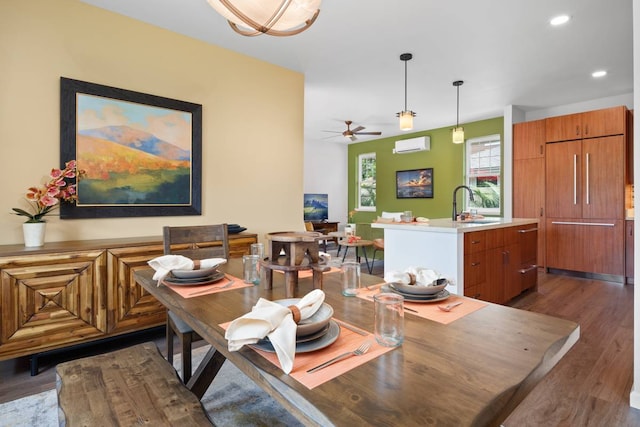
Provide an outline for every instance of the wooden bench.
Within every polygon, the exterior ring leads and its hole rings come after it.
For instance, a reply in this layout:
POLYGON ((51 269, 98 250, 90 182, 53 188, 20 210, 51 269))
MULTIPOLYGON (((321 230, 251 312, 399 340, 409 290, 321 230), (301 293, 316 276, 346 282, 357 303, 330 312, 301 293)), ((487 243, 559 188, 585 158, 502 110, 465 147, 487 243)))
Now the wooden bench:
POLYGON ((209 426, 213 425, 196 396, 184 386, 173 367, 162 356, 154 343, 149 342, 104 354, 58 364, 56 368, 56 386, 58 398, 60 426, 131 426, 136 425, 167 426, 209 426))

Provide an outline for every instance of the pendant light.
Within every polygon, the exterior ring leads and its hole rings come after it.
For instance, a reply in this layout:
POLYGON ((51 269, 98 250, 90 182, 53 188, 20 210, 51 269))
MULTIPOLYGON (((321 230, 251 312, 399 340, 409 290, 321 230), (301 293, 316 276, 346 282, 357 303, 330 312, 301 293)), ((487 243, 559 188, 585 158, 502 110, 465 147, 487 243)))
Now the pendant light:
POLYGON ((243 36, 253 36, 264 34, 275 36, 289 36, 298 34, 309 28, 318 17, 321 0, 207 0, 210 6, 227 19, 232 29, 243 36))
POLYGON ((404 53, 400 55, 400 60, 404 61, 405 67, 404 99, 404 110, 395 115, 400 118, 399 122, 400 130, 407 131, 413 129, 413 119, 416 115, 416 113, 412 111, 407 109, 407 61, 412 59, 412 53, 404 53))
POLYGON ((454 144, 459 144, 464 143, 464 131, 463 127, 459 126, 459 92, 460 86, 464 83, 461 79, 453 82, 453 86, 457 87, 457 111, 456 126, 453 130, 452 140, 454 144))

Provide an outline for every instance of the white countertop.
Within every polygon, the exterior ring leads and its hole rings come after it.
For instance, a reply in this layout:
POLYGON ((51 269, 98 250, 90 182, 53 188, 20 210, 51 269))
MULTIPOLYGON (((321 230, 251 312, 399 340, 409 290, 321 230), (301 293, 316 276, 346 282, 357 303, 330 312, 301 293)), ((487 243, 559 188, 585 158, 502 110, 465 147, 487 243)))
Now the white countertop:
POLYGON ((372 223, 370 227, 376 228, 422 232, 439 233, 451 233, 456 234, 484 230, 531 224, 539 223, 536 218, 513 218, 511 219, 486 217, 480 220, 484 222, 455 222, 448 218, 431 219, 430 221, 422 223, 415 222, 409 223, 402 223, 398 222, 388 223, 372 223))

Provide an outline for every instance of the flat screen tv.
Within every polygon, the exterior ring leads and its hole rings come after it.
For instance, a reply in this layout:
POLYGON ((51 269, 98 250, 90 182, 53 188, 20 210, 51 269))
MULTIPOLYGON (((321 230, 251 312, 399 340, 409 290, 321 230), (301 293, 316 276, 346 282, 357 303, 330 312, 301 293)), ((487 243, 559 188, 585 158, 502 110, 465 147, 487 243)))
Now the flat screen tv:
POLYGON ((323 221, 328 220, 328 194, 304 194, 304 222, 313 221, 323 221))

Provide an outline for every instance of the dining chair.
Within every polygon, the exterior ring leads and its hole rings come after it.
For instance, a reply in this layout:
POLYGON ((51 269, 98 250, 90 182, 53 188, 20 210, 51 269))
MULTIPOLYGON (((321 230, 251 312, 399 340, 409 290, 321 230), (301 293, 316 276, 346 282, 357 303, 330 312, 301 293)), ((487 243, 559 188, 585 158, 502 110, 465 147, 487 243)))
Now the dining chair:
POLYGON ((378 250, 379 251, 384 251, 384 239, 382 238, 375 238, 377 239, 373 239, 373 244, 374 248, 371 265, 371 269, 369 273, 371 273, 371 271, 375 262, 375 256, 378 250))
MULTIPOLYGON (((229 255, 228 229, 226 224, 215 224, 213 225, 163 227, 163 238, 164 254, 182 255, 191 259, 223 258, 228 259, 229 255)), ((173 364, 173 339, 176 335, 180 340, 182 351, 182 377, 185 384, 190 380, 192 372, 192 343, 202 339, 187 323, 171 311, 167 311, 166 335, 167 345, 167 360, 173 364)))

